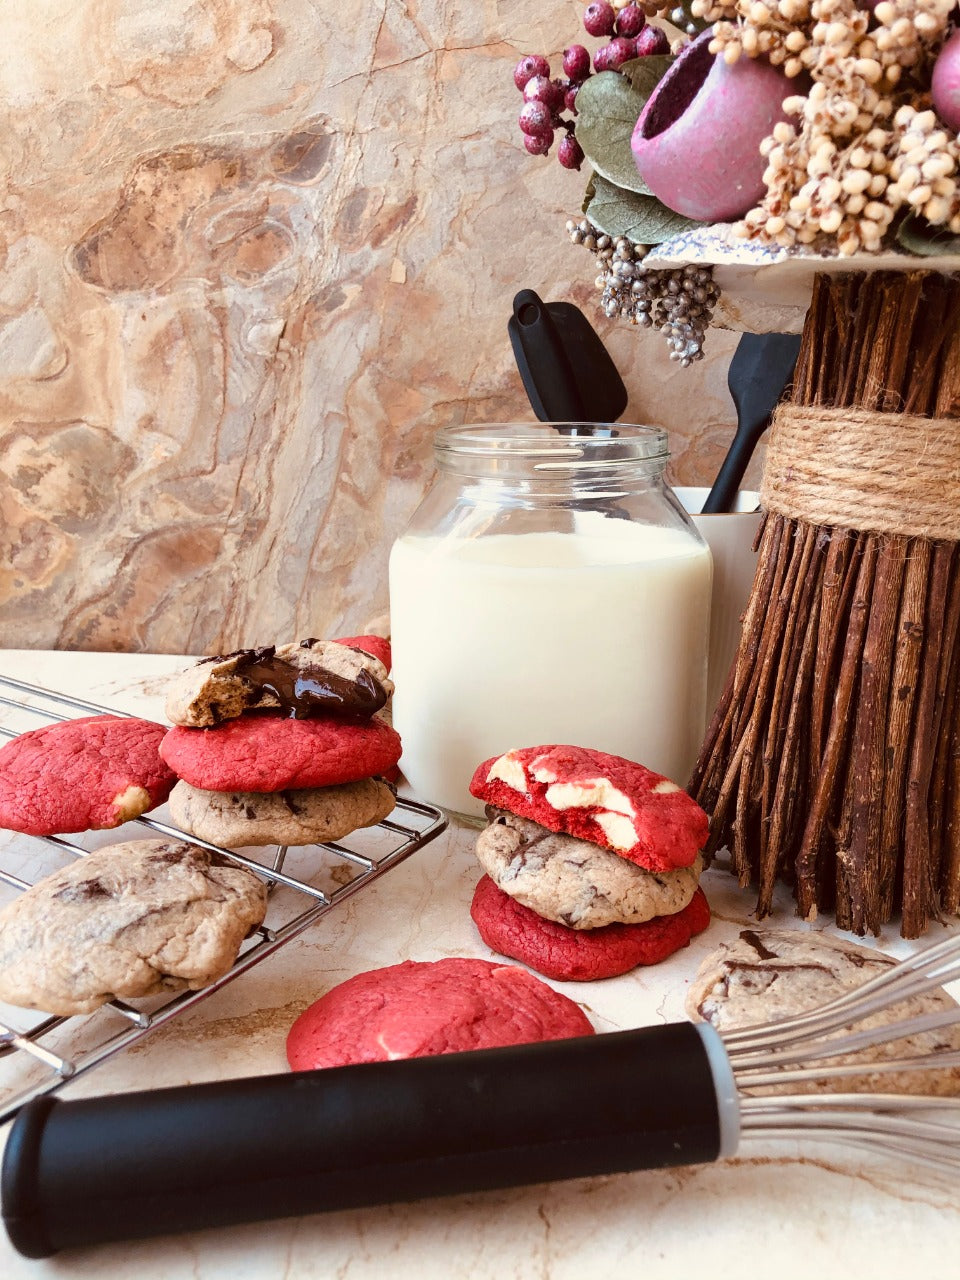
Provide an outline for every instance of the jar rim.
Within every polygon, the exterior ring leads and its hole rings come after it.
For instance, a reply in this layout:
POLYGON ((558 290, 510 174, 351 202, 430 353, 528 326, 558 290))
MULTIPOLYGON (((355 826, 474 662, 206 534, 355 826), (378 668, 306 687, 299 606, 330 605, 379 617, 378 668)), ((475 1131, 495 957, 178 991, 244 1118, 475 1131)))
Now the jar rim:
POLYGON ((446 427, 437 432, 434 439, 434 450, 438 463, 469 457, 531 460, 535 472, 621 466, 625 463, 666 459, 669 455, 667 435, 663 428, 639 424, 568 422, 482 423, 446 427))

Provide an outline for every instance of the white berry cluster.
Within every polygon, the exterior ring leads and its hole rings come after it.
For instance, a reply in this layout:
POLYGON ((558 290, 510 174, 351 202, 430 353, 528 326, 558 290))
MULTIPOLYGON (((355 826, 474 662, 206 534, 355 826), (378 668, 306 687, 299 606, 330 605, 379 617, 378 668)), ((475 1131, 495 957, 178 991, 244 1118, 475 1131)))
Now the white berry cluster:
POLYGON ((960 192, 956 181, 960 170, 960 141, 942 128, 933 110, 919 110, 914 106, 904 103, 894 115, 895 147, 891 152, 890 185, 888 189, 888 199, 911 207, 933 226, 946 226, 952 234, 960 234, 960 192))
POLYGON ((812 245, 828 236, 841 255, 878 251, 896 215, 906 209, 916 210, 932 224, 960 232, 960 195, 956 179, 960 157, 956 138, 941 126, 919 86, 944 35, 955 0, 880 0, 871 14, 850 0, 692 0, 691 13, 715 24, 711 49, 732 65, 742 56, 764 56, 791 78, 809 77, 809 91, 788 96, 783 107, 790 120, 778 123, 763 145, 766 193, 759 206, 747 213, 740 228, 745 235, 788 247, 798 243, 812 245))

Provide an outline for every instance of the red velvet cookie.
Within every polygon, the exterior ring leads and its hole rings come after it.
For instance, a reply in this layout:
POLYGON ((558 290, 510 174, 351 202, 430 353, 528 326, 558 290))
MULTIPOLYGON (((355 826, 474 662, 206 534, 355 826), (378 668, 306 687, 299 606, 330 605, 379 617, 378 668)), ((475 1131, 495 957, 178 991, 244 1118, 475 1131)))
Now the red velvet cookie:
POLYGON ((334 988, 313 1004, 294 1022, 287 1039, 287 1059, 294 1070, 401 1059, 590 1035, 594 1029, 578 1005, 518 967, 481 960, 453 958, 433 962, 408 962, 359 974, 334 988))
POLYGON ((664 871, 691 865, 708 838, 708 818, 698 804, 675 783, 637 763, 610 754, 574 746, 546 745, 513 750, 483 762, 476 770, 470 788, 472 794, 497 807, 532 820, 553 831, 565 833, 604 847, 651 871, 664 871))
POLYGON ((502 892, 487 875, 477 883, 470 912, 484 942, 496 953, 522 962, 551 980, 588 981, 618 976, 638 967, 656 964, 689 944, 692 937, 706 929, 710 921, 710 910, 702 890, 698 888, 690 904, 675 915, 657 917, 637 925, 613 924, 590 930, 575 930, 543 918, 502 892))
POLYGON ((0 749, 0 827, 41 836, 115 827, 164 802, 177 779, 157 753, 166 731, 165 726, 137 718, 102 715, 69 720, 22 733, 0 749))
POLYGON ((398 762, 401 752, 400 736, 387 724, 376 718, 361 724, 318 718, 300 720, 267 715, 236 718, 209 729, 173 727, 160 743, 160 754, 175 773, 193 786, 206 790, 263 792, 331 786, 382 774, 398 762))
POLYGON ((381 661, 389 673, 392 663, 391 640, 375 635, 361 635, 352 637, 337 638, 336 643, 362 650, 381 661))

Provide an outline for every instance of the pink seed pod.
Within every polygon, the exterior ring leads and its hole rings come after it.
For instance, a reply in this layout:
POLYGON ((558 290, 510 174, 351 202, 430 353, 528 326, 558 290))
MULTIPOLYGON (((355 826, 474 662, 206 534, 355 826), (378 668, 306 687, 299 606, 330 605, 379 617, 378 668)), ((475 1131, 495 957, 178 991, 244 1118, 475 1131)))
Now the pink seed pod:
POLYGON ((631 144, 637 168, 650 190, 668 207, 688 217, 709 222, 738 218, 756 204, 764 191, 763 174, 766 163, 759 150, 762 140, 772 133, 775 123, 786 118, 782 105, 793 85, 779 69, 759 60, 742 58, 732 66, 709 52, 710 29, 685 48, 651 94, 634 129, 631 144))
POLYGON ((956 30, 947 40, 938 54, 933 68, 931 88, 933 106, 940 119, 947 127, 955 132, 960 131, 960 30, 956 30))

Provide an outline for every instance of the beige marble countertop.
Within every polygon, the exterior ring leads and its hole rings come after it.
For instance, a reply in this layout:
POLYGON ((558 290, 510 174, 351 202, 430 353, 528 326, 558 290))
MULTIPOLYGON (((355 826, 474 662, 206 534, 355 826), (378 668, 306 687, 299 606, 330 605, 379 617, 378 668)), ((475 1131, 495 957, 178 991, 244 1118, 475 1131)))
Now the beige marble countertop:
MULTIPOLYGON (((611 1176, 379 1208, 333 1213, 68 1252, 44 1261, 26 1261, 0 1238, 0 1275, 7 1280, 45 1276, 94 1276, 101 1280, 282 1280, 469 1277, 473 1280, 579 1280, 593 1276, 698 1277, 721 1280, 755 1270, 777 1278, 862 1274, 876 1280, 886 1277, 951 1274, 960 1244, 960 1210, 954 1186, 931 1175, 834 1148, 782 1145, 744 1148, 738 1157, 715 1165, 611 1176)), ((64 1098, 283 1071, 285 1031, 297 1013, 326 989, 356 972, 405 959, 429 960, 449 956, 489 957, 469 918, 468 905, 479 872, 470 852, 472 831, 456 826, 329 913, 316 926, 243 976, 65 1088, 64 1098)), ((553 984, 579 1002, 600 1032, 681 1019, 685 991, 703 956, 751 921, 752 901, 721 868, 703 878, 715 921, 704 936, 660 966, 594 984, 553 984)), ((109 706, 161 718, 164 677, 184 664, 172 656, 10 651, 0 652, 0 672, 109 706)), ((910 949, 890 927, 878 945, 896 955, 910 949)), ((803 929, 785 901, 772 924, 803 929)), ((7 853, 21 837, 3 836, 0 857, 7 853)))

